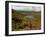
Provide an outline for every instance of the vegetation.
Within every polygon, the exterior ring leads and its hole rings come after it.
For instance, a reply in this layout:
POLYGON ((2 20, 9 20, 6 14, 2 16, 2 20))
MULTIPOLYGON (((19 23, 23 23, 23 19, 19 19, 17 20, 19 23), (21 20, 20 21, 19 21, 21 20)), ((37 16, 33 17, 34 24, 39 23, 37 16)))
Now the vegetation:
POLYGON ((30 11, 17 11, 12 9, 12 31, 16 31, 25 30, 37 30, 41 29, 41 12, 39 11, 40 12, 30 11), (25 16, 34 16, 32 18, 28 18, 25 16))

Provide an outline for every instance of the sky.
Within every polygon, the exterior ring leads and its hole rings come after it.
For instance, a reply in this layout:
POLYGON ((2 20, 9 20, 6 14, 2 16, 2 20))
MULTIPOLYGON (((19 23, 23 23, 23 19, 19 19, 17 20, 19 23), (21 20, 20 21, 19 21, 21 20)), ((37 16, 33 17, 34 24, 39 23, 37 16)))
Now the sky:
POLYGON ((27 11, 40 11, 41 9, 41 7, 37 6, 20 6, 12 5, 12 9, 16 10, 27 11))

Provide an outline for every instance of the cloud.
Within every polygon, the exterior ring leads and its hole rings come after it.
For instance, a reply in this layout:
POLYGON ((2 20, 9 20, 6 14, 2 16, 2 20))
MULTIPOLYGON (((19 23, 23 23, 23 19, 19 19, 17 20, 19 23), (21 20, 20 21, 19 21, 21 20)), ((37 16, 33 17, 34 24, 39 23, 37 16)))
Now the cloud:
POLYGON ((42 9, 40 7, 34 6, 12 6, 12 9, 24 11, 40 11, 42 9))

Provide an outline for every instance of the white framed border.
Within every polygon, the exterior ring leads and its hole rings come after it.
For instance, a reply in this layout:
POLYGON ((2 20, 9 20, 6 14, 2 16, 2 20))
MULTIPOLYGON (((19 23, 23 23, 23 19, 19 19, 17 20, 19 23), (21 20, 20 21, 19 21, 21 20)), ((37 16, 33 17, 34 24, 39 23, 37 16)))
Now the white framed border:
POLYGON ((9 35, 14 34, 21 34, 32 33, 40 33, 44 32, 44 19, 43 21, 44 17, 44 12, 43 14, 44 10, 44 6, 41 4, 31 4, 19 3, 9 3, 9 35), (40 6, 41 8, 41 30, 33 30, 29 31, 31 30, 27 31, 12 31, 12 22, 11 24, 12 20, 11 21, 12 17, 11 14, 12 16, 11 8, 12 10, 11 6, 13 5, 19 5, 30 6, 40 6))

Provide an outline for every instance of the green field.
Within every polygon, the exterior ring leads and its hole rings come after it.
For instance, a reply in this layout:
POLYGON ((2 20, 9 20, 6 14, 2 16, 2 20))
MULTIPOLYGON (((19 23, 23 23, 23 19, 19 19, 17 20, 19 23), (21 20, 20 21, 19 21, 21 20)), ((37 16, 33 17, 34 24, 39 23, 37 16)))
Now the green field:
POLYGON ((39 11, 40 12, 30 11, 17 11, 12 9, 12 31, 17 31, 30 30, 40 30, 41 28, 41 12, 39 11))

